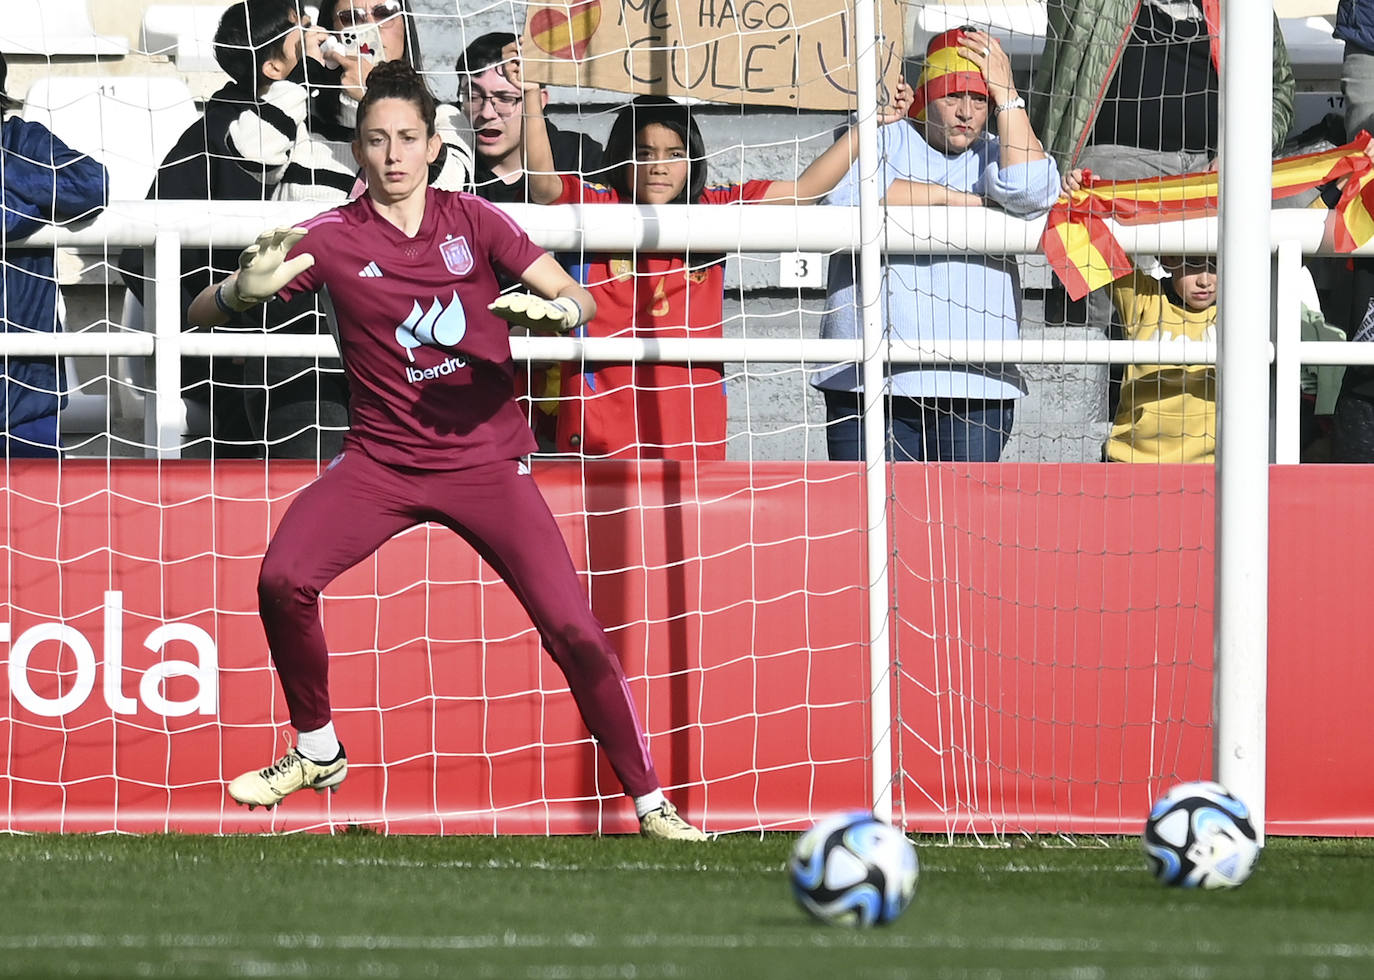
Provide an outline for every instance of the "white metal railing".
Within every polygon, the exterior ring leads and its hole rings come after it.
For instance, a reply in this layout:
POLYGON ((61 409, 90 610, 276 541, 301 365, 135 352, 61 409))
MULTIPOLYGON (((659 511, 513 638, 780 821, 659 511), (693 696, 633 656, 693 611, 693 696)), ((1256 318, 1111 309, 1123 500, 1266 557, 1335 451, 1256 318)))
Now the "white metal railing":
MULTIPOLYGON (((159 368, 183 356, 338 356, 332 336, 226 332, 181 332, 178 305, 181 247, 242 247, 264 228, 305 220, 319 207, 235 202, 138 202, 115 202, 100 217, 80 228, 44 228, 23 243, 117 250, 128 245, 154 249, 150 332, 125 331, 116 326, 65 334, 0 333, 0 355, 151 357, 159 368), (158 307, 172 310, 170 329, 159 329, 158 307)), ((858 208, 753 206, 741 207, 540 206, 514 205, 504 208, 545 248, 567 251, 603 250, 760 252, 853 250, 858 239, 858 208)), ((641 339, 637 338, 512 337, 516 359, 616 361, 641 360, 820 364, 863 359, 862 341, 806 338, 641 339)), ((929 341, 917 346, 895 342, 884 347, 883 358, 894 364, 991 361, 1030 364, 1216 363, 1216 343, 1178 339, 1136 341, 1062 338, 1001 341, 929 341)), ((1044 221, 1026 221, 981 207, 889 209, 882 245, 890 253, 983 252, 993 254, 1037 254, 1044 221)), ((1299 340, 1296 301, 1285 302, 1272 340, 1253 333, 1254 343, 1268 343, 1268 358, 1290 378, 1300 365, 1374 364, 1374 345, 1338 344, 1299 340)), ((1271 248, 1278 256, 1275 294, 1289 296, 1304 255, 1322 254, 1323 211, 1292 209, 1272 212, 1271 248)), ((1149 226, 1113 227, 1127 253, 1215 252, 1217 245, 1217 218, 1204 218, 1149 226)), ((1294 462, 1298 386, 1285 383, 1278 391, 1279 462, 1294 462)), ((155 393, 180 397, 179 377, 175 385, 155 393)))

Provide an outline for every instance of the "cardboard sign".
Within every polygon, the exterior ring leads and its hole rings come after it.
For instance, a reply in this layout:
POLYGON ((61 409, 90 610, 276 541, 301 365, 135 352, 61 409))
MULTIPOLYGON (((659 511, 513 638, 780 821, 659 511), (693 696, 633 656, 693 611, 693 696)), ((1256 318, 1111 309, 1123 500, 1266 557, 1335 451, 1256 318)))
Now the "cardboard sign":
MULTIPOLYGON (((598 88, 635 94, 658 94, 726 102, 842 110, 855 108, 853 19, 848 0, 570 0, 531 5, 522 42, 526 77, 550 84, 598 88)), ((887 92, 894 86, 901 67, 903 19, 901 0, 878 0, 878 72, 887 92)))

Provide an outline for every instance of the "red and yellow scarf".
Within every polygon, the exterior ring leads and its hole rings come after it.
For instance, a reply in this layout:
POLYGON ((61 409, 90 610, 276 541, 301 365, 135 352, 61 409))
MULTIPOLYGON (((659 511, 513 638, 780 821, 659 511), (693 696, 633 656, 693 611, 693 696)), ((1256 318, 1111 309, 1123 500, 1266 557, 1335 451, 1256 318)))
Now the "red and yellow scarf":
MULTIPOLYGON (((1078 299, 1132 271, 1132 263, 1105 222, 1109 218, 1121 225, 1144 225, 1217 214, 1218 173, 1205 172, 1140 180, 1103 181, 1085 172, 1083 189, 1061 197, 1050 210, 1041 248, 1071 298, 1078 299)), ((1333 223, 1333 243, 1339 252, 1350 252, 1374 237, 1374 167, 1365 151, 1372 137, 1363 131, 1353 142, 1333 150, 1276 160, 1272 170, 1273 198, 1283 198, 1349 176, 1339 201, 1328 220, 1333 223)))

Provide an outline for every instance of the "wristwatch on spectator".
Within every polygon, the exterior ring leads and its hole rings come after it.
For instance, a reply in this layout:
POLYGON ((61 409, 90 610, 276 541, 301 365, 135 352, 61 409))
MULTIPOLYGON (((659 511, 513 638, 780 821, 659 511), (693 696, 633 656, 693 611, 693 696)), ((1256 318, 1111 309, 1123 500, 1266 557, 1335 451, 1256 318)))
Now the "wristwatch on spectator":
POLYGON ((996 106, 994 110, 994 115, 999 115, 1005 111, 1015 109, 1024 109, 1026 105, 1025 99, 1018 95, 1018 96, 996 106))

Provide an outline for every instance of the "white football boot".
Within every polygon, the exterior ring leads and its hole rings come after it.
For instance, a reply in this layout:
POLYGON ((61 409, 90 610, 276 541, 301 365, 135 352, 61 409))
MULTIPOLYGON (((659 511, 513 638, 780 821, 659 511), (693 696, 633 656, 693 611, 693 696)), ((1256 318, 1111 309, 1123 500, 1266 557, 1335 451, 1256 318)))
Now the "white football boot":
POLYGON ((660 807, 651 811, 640 818, 640 834, 644 837, 666 840, 676 840, 700 842, 709 840, 707 835, 686 821, 671 803, 665 801, 660 807))
POLYGON ((322 792, 327 789, 337 792, 337 788, 347 775, 347 760, 341 744, 335 759, 325 763, 318 763, 302 755, 294 748, 269 767, 244 773, 230 782, 228 792, 235 801, 252 809, 257 806, 274 807, 291 793, 307 788, 322 792))

